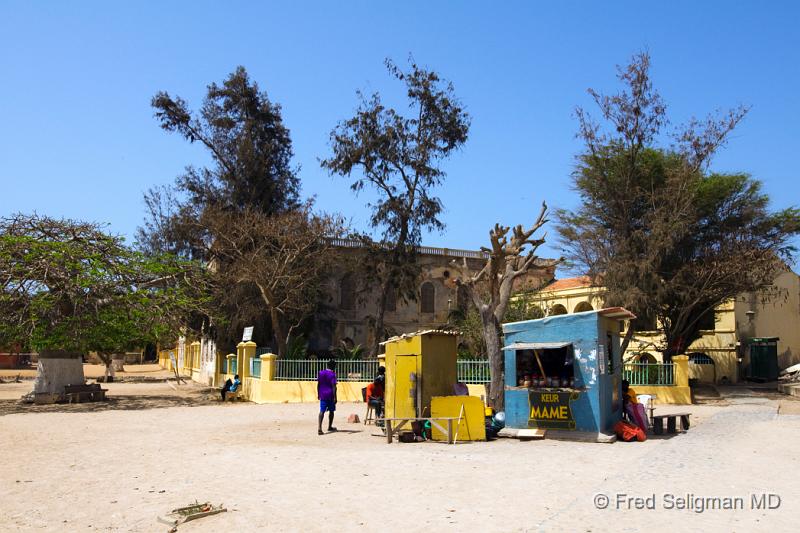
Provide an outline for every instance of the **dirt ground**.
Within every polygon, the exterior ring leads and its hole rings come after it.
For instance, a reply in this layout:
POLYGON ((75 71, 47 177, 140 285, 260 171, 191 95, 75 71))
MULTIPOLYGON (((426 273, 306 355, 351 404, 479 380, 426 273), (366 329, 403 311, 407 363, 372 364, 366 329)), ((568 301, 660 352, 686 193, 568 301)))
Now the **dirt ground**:
MULTIPOLYGON (((124 365, 125 370, 117 373, 117 377, 124 379, 164 379, 173 376, 173 373, 162 368, 157 364, 136 364, 134 365, 124 365)), ((37 369, 35 362, 25 368, 19 369, 0 369, 0 380, 8 381, 18 376, 22 379, 32 379, 36 377, 37 369)), ((105 366, 100 364, 87 364, 83 364, 84 374, 87 379, 94 379, 105 375, 105 366)))
MULTIPOLYGON (((768 391, 735 386, 708 404, 689 406, 694 426, 686 433, 637 443, 598 444, 556 441, 520 442, 515 440, 449 445, 440 443, 386 444, 375 427, 345 423, 347 413, 364 414, 363 404, 340 404, 337 414, 339 432, 316 436, 315 404, 258 405, 246 403, 220 404, 209 389, 152 382, 108 384, 110 401, 100 404, 21 406, 15 400, 30 389, 31 382, 0 384, 0 446, 6 458, 0 471, 0 515, 3 531, 168 531, 155 517, 198 500, 225 504, 229 512, 181 525, 180 532, 254 531, 262 529, 276 531, 424 530, 505 531, 792 531, 800 515, 799 402, 768 391), (698 511, 699 498, 740 498, 744 498, 744 509, 698 511), (777 494, 781 504, 775 509, 752 509, 751 495, 777 494), (695 502, 695 509, 666 509, 677 496, 695 502), (628 497, 644 497, 641 510, 628 497), (603 497, 610 498, 608 508, 602 509, 603 497)), ((662 412, 687 410, 683 406, 658 407, 662 412)))

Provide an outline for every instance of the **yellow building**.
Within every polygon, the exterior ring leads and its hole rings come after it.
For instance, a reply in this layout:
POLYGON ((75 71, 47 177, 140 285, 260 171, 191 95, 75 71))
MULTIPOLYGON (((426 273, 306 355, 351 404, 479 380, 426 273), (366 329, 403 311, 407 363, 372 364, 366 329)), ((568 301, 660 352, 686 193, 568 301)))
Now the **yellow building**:
MULTIPOLYGON (((709 319, 697 338, 686 350, 690 360, 689 368, 690 378, 701 382, 720 383, 735 383, 744 378, 749 364, 748 339, 756 337, 778 337, 778 368, 784 368, 800 362, 800 276, 791 271, 786 271, 777 276, 771 288, 760 293, 745 293, 723 303, 714 310, 713 321, 709 319)), ((515 296, 526 299, 526 305, 538 307, 544 317, 603 308, 604 287, 594 284, 587 275, 553 281, 535 294, 515 296)), ((662 361, 660 349, 663 345, 663 335, 653 328, 636 331, 626 353, 626 360, 662 361)))

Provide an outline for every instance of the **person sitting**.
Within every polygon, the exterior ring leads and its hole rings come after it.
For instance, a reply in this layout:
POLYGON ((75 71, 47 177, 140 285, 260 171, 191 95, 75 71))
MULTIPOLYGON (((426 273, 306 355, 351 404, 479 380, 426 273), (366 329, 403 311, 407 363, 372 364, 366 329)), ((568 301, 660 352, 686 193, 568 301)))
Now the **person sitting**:
MULTIPOLYGON (((367 386, 366 395, 367 404, 374 409, 376 418, 383 418, 383 410, 385 390, 385 379, 382 373, 375 377, 374 381, 367 386)), ((378 421, 376 425, 382 426, 384 422, 378 421)))
POLYGON ((622 381, 623 404, 624 412, 629 416, 630 420, 644 431, 646 431, 648 427, 646 415, 643 407, 639 402, 635 391, 630 386, 627 380, 622 381))
POLYGON ((226 381, 221 390, 222 401, 225 401, 226 397, 226 392, 236 392, 241 384, 241 380, 238 374, 234 376, 233 382, 229 377, 226 381))

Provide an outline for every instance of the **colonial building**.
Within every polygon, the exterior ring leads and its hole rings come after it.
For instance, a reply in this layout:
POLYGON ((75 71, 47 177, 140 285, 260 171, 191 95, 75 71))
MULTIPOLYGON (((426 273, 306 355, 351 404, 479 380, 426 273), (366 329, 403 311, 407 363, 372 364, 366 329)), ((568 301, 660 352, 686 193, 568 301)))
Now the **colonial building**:
MULTIPOLYGON (((395 295, 390 295, 384 318, 385 327, 389 336, 435 328, 447 323, 451 311, 455 309, 466 310, 469 304, 464 289, 460 290, 453 281, 457 269, 463 270, 464 263, 470 271, 477 272, 485 265, 486 257, 484 252, 479 251, 420 246, 417 250, 417 258, 422 274, 418 280, 417 301, 403 301, 395 295)), ((379 289, 373 284, 368 284, 357 275, 357 269, 349 267, 364 256, 364 250, 357 241, 337 240, 336 244, 345 258, 325 284, 323 300, 316 315, 309 343, 309 350, 313 352, 324 351, 344 341, 353 345, 370 346, 374 333, 373 325, 378 309, 379 289)), ((518 278, 514 290, 521 291, 538 288, 553 279, 554 268, 548 268, 544 274, 538 273, 518 278)))
MULTIPOLYGON (((749 364, 749 338, 778 337, 778 367, 784 368, 800 362, 800 276, 791 271, 785 271, 776 277, 770 290, 763 293, 744 293, 715 307, 713 315, 701 326, 700 335, 686 350, 690 358, 690 377, 702 382, 723 383, 735 383, 746 377, 749 364)), ((574 313, 602 308, 605 289, 586 276, 554 280, 537 293, 516 298, 527 298, 527 305, 538 306, 544 316, 574 313)), ((638 323, 635 334, 627 350, 626 359, 657 362, 663 358, 658 348, 663 345, 663 335, 651 324, 638 323)))

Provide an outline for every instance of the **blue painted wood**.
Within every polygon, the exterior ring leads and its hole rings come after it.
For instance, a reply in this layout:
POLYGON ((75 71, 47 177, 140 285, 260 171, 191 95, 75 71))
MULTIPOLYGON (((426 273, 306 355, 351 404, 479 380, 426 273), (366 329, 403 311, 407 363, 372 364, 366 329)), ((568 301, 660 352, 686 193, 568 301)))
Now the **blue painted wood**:
MULTIPOLYGON (((575 389, 579 390, 579 396, 569 404, 574 417, 576 430, 590 432, 610 432, 614 424, 621 416, 621 373, 619 321, 599 315, 596 310, 503 325, 506 346, 518 342, 571 342, 574 350, 575 389), (607 334, 611 334, 611 373, 608 359, 603 370, 600 363, 601 350, 607 352, 607 334)), ((516 354, 515 350, 506 350, 504 354, 505 362, 505 383, 506 425, 515 428, 528 428, 530 409, 529 390, 517 387, 516 354)))

